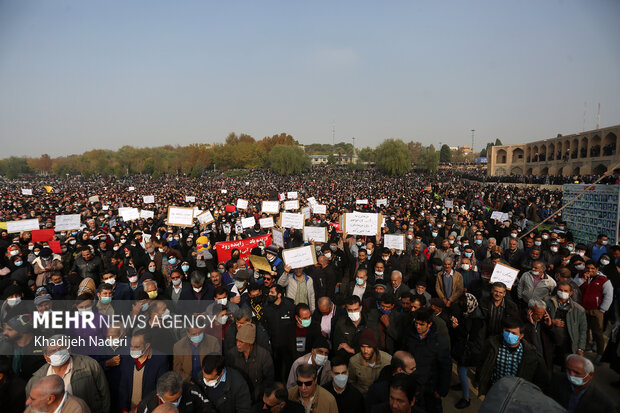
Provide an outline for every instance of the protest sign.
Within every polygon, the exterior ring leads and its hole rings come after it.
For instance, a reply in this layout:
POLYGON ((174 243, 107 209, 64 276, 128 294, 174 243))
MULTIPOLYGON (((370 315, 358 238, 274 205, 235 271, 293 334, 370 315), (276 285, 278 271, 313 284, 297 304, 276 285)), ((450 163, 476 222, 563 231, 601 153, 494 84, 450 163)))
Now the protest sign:
POLYGON ((284 246, 284 232, 285 231, 274 228, 272 230, 272 235, 273 243, 279 247, 283 248, 284 246))
POLYGON ((154 195, 146 195, 148 196, 143 196, 143 202, 146 204, 154 203, 155 202, 154 195))
POLYGON ((247 209, 248 205, 248 201, 243 199, 238 199, 236 204, 236 208, 238 209, 242 209, 243 210, 247 209))
POLYGON ((292 199, 297 199, 298 197, 298 193, 294 191, 287 193, 287 199, 291 200, 292 199))
POLYGON ((228 191, 226 189, 222 189, 221 192, 223 194, 227 194, 228 191))
POLYGON ((454 208, 454 205, 452 200, 445 200, 444 204, 445 208, 454 208))
POLYGON ((91 203, 95 203, 100 202, 99 196, 97 195, 93 195, 95 196, 90 196, 88 199, 89 202, 91 203))
POLYGON ((311 207, 314 214, 327 214, 327 206, 325 205, 313 204, 311 207))
POLYGON ((404 250, 405 248, 405 235, 386 234, 385 233, 383 242, 384 241, 383 246, 386 248, 400 250, 404 250))
POLYGON ((303 237, 304 241, 308 241, 312 240, 316 242, 326 243, 328 239, 327 227, 317 227, 305 226, 303 232, 303 237))
POLYGON ((297 200, 289 200, 284 202, 284 209, 287 210, 298 210, 299 208, 299 201, 297 200))
POLYGON ((368 204, 368 200, 366 199, 358 199, 357 201, 356 199, 356 204, 359 205, 364 205, 368 204))
POLYGON ((263 218, 259 219, 259 223, 261 227, 262 228, 271 228, 275 226, 274 222, 273 217, 269 216, 271 217, 263 218))
POLYGON ((80 229, 81 225, 81 214, 71 214, 69 215, 57 215, 55 218, 55 231, 57 232, 71 230, 76 229, 80 229))
POLYGON ((361 213, 347 213, 345 214, 343 231, 348 234, 353 235, 359 235, 374 236, 379 234, 381 230, 382 215, 375 213, 361 213))
POLYGON ((287 228, 303 229, 304 225, 304 216, 300 213, 291 213, 283 212, 280 217, 280 227, 287 228))
POLYGON ((47 242, 50 249, 51 249, 54 254, 62 254, 62 249, 60 243, 60 241, 55 240, 51 240, 47 242))
POLYGON ((300 248, 285 249, 282 254, 284 263, 289 266, 293 269, 306 267, 316 264, 316 257, 314 248, 311 246, 298 247, 300 248))
POLYGON ((222 263, 231 259, 231 253, 233 249, 238 249, 240 253, 240 258, 244 259, 248 257, 252 249, 258 246, 258 243, 262 241, 266 247, 272 243, 271 235, 264 235, 262 236, 233 241, 223 242, 219 242, 215 244, 217 254, 218 262, 222 263))
POLYGON ((118 208, 118 212, 121 217, 122 217, 124 221, 128 221, 137 220, 140 218, 139 213, 139 209, 135 208, 128 207, 118 208))
POLYGON ((33 189, 28 189, 22 188, 21 190, 21 194, 24 195, 33 195, 32 190, 33 189))
POLYGON ((311 217, 311 207, 305 207, 301 209, 301 212, 304 217, 304 219, 310 219, 311 217))
POLYGON ((278 200, 280 201, 284 201, 286 198, 286 194, 284 193, 280 193, 278 196, 278 200))
POLYGON ((185 196, 185 202, 188 202, 192 203, 197 201, 196 200, 195 196, 185 196))
POLYGON ((306 199, 308 200, 307 201, 309 205, 313 205, 318 203, 317 202, 315 198, 316 197, 310 197, 306 199))
POLYGON ((133 186, 129 186, 128 189, 128 191, 134 191, 135 189, 135 187, 133 186))
POLYGON ((5 224, 7 224, 7 233, 13 233, 25 231, 39 230, 39 222, 36 218, 34 219, 28 219, 16 221, 9 221, 5 224))
POLYGON ((261 213, 273 214, 277 214, 279 213, 280 205, 279 201, 262 201, 261 209, 261 213))
POLYGON ((205 211, 205 212, 197 216, 197 219, 200 224, 207 224, 211 223, 215 221, 210 211, 205 211))
POLYGON ((496 263, 493 272, 490 279, 491 284, 498 282, 505 284, 510 291, 518 275, 519 270, 509 266, 500 263, 496 263))
POLYGON ((140 217, 141 219, 145 219, 154 218, 154 211, 146 210, 141 210, 140 213, 140 217))
POLYGON ((249 216, 251 217, 241 218, 241 222, 242 228, 249 228, 253 227, 256 223, 254 216, 249 216))
POLYGON ((388 206, 386 205, 388 204, 387 199, 380 199, 376 200, 376 206, 379 207, 383 205, 384 205, 388 206))
POLYGON ((255 270, 260 270, 268 272, 272 271, 271 265, 265 257, 253 255, 250 255, 249 258, 250 261, 255 270))
POLYGON ((55 233, 54 229, 43 229, 41 230, 33 230, 31 233, 31 239, 33 243, 47 242, 53 240, 55 233))
POLYGON ((105 211, 109 210, 110 206, 109 208, 109 205, 102 205, 102 210, 105 211))
POLYGON ((183 227, 188 227, 193 226, 193 208, 177 207, 169 206, 168 209, 167 221, 168 225, 183 227))

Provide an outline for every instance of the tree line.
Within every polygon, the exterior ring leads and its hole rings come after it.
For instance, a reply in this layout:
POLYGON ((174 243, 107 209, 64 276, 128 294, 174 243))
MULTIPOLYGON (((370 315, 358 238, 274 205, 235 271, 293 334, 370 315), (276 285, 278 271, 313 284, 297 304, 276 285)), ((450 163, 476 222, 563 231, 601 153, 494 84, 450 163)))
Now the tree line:
POLYGON ((341 155, 357 156, 357 162, 348 166, 359 170, 373 165, 388 175, 403 175, 414 168, 433 172, 437 170, 440 162, 461 162, 468 160, 445 145, 438 151, 433 145, 423 146, 419 141, 406 143, 400 139, 385 139, 377 148, 365 147, 358 150, 349 143, 300 145, 290 134, 282 133, 258 140, 247 134, 238 135, 233 132, 228 135, 224 143, 211 145, 197 144, 182 146, 169 145, 147 148, 124 146, 117 150, 94 149, 79 155, 70 155, 53 158, 46 154, 38 158, 14 157, 0 159, 0 175, 12 178, 27 174, 51 174, 61 177, 76 175, 89 176, 96 174, 119 176, 135 174, 146 174, 155 177, 182 174, 193 177, 199 177, 209 170, 215 169, 222 170, 268 168, 282 175, 301 174, 311 167, 310 154, 328 155, 328 163, 335 164, 341 155))

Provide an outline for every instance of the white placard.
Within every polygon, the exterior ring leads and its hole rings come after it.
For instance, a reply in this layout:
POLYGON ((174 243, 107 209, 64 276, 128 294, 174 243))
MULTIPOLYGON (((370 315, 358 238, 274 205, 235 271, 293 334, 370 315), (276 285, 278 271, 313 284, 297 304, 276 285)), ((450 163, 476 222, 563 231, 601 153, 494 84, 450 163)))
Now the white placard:
POLYGON ((55 218, 55 232, 66 231, 76 229, 80 229, 81 225, 81 214, 70 214, 68 215, 57 215, 55 218))
POLYGON ((345 226, 344 230, 347 234, 354 235, 362 235, 373 236, 378 234, 380 230, 379 214, 375 213, 345 213, 345 226))
POLYGON ((196 217, 202 213, 204 211, 200 209, 197 207, 193 207, 194 213, 194 217, 196 217))
POLYGON ((143 202, 146 204, 155 203, 155 200, 154 195, 146 195, 148 196, 143 196, 143 202))
POLYGON ((287 199, 291 200, 293 199, 297 199, 298 197, 298 193, 295 191, 290 191, 292 192, 287 192, 287 199))
POLYGON ((227 190, 226 189, 222 189, 221 192, 223 194, 227 194, 227 190))
POLYGON ((359 205, 364 205, 368 204, 368 199, 358 199, 357 201, 356 199, 356 204, 359 205))
POLYGON ((118 209, 118 214, 122 217, 124 221, 138 220, 140 218, 139 211, 137 208, 125 207, 118 209))
POLYGON ((259 223, 262 229, 263 228, 271 228, 275 226, 274 223, 273 217, 269 216, 271 217, 263 218, 259 219, 259 223))
POLYGON ((279 201, 284 201, 286 198, 286 194, 284 193, 280 193, 278 196, 279 201))
POLYGON ((284 248, 284 231, 274 228, 272 231, 272 239, 274 244, 282 248, 284 248))
POLYGON ((491 217, 491 219, 495 219, 499 221, 499 222, 503 222, 510 219, 508 213, 503 213, 500 211, 493 211, 491 217))
POLYGON ((499 263, 496 263, 493 272, 490 279, 490 283, 501 282, 505 284, 509 290, 512 286, 518 275, 519 270, 499 263))
POLYGON ((134 186, 130 186, 129 188, 128 186, 128 191, 134 191, 135 189, 135 187, 134 186))
POLYGON ((109 205, 102 205, 102 210, 105 211, 106 211, 110 209, 109 205))
POLYGON ((385 234, 384 237, 384 245, 382 245, 386 248, 400 250, 404 250, 405 248, 405 235, 385 234))
POLYGON ((308 204, 313 205, 313 204, 317 204, 317 202, 315 198, 316 197, 311 197, 307 199, 308 204))
POLYGON ((96 195, 89 197, 88 200, 91 204, 92 203, 100 202, 99 196, 97 195, 96 195))
POLYGON ((299 208, 299 201, 297 200, 289 200, 284 202, 284 209, 288 211, 289 210, 298 210, 299 208))
POLYGON ((251 217, 243 218, 241 218, 241 222, 242 228, 248 228, 253 227, 256 223, 255 219, 252 215, 251 217))
POLYGON ((185 202, 188 202, 192 203, 197 201, 196 200, 195 196, 185 196, 185 202))
POLYGON ((243 199, 238 199, 236 204, 236 208, 238 209, 242 209, 243 210, 247 209, 248 205, 248 201, 243 199))
POLYGON ((197 216, 197 219, 200 224, 207 224, 211 223, 215 221, 210 211, 205 211, 205 212, 197 216))
POLYGON ((292 268, 292 269, 301 268, 314 265, 316 262, 316 258, 314 248, 311 246, 298 247, 300 248, 285 249, 282 254, 284 263, 292 268))
POLYGON ((452 200, 445 200, 444 204, 445 208, 454 208, 454 205, 452 200))
POLYGON ((33 195, 32 190, 33 189, 28 189, 22 188, 21 190, 21 194, 24 195, 33 195))
POLYGON ((140 213, 140 217, 141 219, 145 219, 154 218, 154 211, 146 210, 141 210, 140 213))
POLYGON ((37 218, 32 219, 28 219, 16 221, 9 221, 5 224, 7 224, 7 233, 13 233, 25 231, 39 230, 39 222, 37 218))
POLYGON ((326 205, 312 204, 311 207, 314 214, 327 214, 327 207, 326 205))
POLYGON ((193 208, 187 208, 168 206, 168 217, 167 219, 168 225, 177 226, 193 226, 193 219, 194 213, 193 208))
POLYGON ((379 207, 383 205, 387 206, 388 202, 387 203, 387 199, 377 199, 376 202, 376 206, 379 207))
POLYGON ((306 219, 310 219, 311 217, 311 207, 305 207, 301 209, 301 213, 303 214, 305 220, 306 219))
POLYGON ((304 241, 308 241, 312 240, 316 242, 325 243, 328 241, 327 234, 327 227, 315 227, 305 226, 303 232, 303 237, 304 241))
POLYGON ((279 214, 280 205, 279 201, 262 201, 262 204, 261 213, 275 214, 279 214))
POLYGON ((304 229, 304 219, 303 214, 299 213, 293 213, 283 212, 281 215, 281 227, 286 228, 304 229))

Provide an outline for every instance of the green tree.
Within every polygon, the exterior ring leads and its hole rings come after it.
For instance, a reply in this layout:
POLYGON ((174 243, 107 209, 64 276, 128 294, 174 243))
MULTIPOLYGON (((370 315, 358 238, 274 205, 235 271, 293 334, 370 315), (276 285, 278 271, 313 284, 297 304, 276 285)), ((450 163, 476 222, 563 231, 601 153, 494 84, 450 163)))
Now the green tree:
POLYGON ((487 149, 485 148, 483 148, 480 153, 480 157, 487 157, 487 149))
POLYGON ((451 152, 450 148, 447 144, 443 144, 440 151, 440 157, 439 161, 443 163, 447 163, 451 162, 451 152))
POLYGON ((310 157, 305 152, 303 149, 297 146, 285 145, 277 144, 279 145, 274 146, 269 153, 269 167, 275 172, 281 175, 287 175, 298 174, 309 169, 311 165, 310 157))
POLYGON ((358 154, 359 158, 362 162, 367 162, 374 163, 376 159, 376 151, 373 149, 369 147, 364 147, 366 148, 361 149, 358 154))
POLYGON ((410 154, 411 160, 412 162, 417 164, 420 155, 420 151, 423 145, 419 142, 415 142, 411 141, 407 144, 410 154))
POLYGON ((411 169, 411 161, 408 146, 401 140, 388 139, 376 148, 376 163, 378 168, 385 173, 392 175, 403 175, 411 169))
POLYGON ((503 145, 502 141, 501 141, 498 137, 495 142, 495 146, 499 146, 503 145))
POLYGON ((438 168, 440 155, 436 150, 433 145, 426 147, 422 147, 420 151, 420 155, 418 165, 419 168, 425 170, 429 172, 436 172, 438 168))

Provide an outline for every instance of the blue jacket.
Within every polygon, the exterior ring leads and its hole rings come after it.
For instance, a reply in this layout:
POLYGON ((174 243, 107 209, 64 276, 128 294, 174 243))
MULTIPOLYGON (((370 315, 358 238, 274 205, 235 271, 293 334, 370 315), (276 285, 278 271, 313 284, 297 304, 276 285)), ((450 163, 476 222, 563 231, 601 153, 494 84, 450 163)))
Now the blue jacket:
MULTIPOLYGON (((156 385, 157 381, 161 375, 170 370, 167 356, 161 354, 153 351, 151 358, 147 360, 142 368, 144 369, 142 387, 142 396, 144 397, 156 389, 156 385)), ((121 356, 120 375, 120 380, 118 383, 118 405, 119 409, 130 409, 133 385, 133 379, 135 362, 133 358, 125 355, 121 356)))

